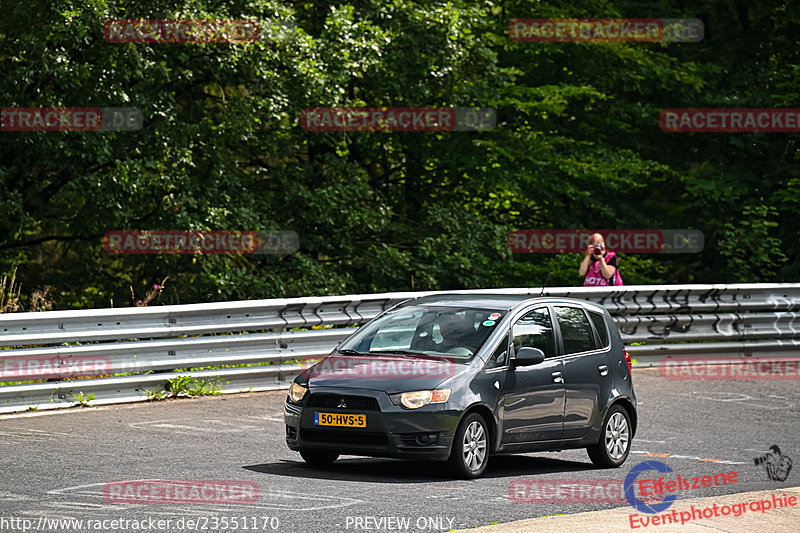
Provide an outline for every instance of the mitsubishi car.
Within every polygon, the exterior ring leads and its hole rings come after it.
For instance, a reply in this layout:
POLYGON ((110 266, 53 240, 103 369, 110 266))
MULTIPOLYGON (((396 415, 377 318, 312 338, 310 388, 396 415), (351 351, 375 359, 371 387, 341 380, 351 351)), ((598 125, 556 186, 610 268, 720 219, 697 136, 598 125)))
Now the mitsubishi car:
POLYGON ((355 331, 325 358, 302 372, 292 383, 285 404, 286 443, 312 465, 330 465, 341 455, 420 459, 446 462, 456 478, 475 478, 484 473, 491 455, 586 448, 591 462, 602 468, 618 467, 627 459, 638 422, 630 358, 606 308, 588 301, 564 298, 496 295, 438 295, 411 299, 385 312, 355 331))

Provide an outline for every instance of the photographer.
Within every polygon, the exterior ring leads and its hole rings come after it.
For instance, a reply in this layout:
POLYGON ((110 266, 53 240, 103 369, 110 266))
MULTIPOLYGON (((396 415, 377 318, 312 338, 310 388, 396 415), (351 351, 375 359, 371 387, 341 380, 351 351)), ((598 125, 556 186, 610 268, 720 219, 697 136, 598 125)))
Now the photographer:
POLYGON ((787 478, 792 468, 792 459, 782 453, 780 449, 777 445, 772 445, 768 453, 763 456, 754 459, 754 465, 758 466, 763 464, 766 470, 768 478, 772 481, 785 481, 787 478))
POLYGON ((594 233, 590 238, 590 242, 586 250, 586 254, 579 268, 579 275, 584 276, 584 286, 598 286, 621 285, 622 283, 617 270, 617 258, 614 252, 610 252, 605 249, 605 242, 603 236, 598 233, 594 233))

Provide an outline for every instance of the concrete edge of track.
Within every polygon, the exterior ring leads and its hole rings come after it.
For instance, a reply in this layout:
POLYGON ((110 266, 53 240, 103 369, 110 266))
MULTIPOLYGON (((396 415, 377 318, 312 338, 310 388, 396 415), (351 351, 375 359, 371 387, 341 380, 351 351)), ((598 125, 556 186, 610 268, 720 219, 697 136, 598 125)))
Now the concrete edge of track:
POLYGON ((566 533, 616 533, 627 530, 634 532, 659 532, 703 533, 752 531, 762 533, 782 533, 795 530, 800 522, 800 486, 793 487, 777 486, 774 490, 737 493, 718 496, 677 500, 669 509, 656 515, 641 513, 629 505, 607 510, 548 516, 463 530, 478 533, 525 533, 542 531, 566 533), (693 518, 681 523, 681 514, 706 509, 714 509, 716 504, 718 516, 699 518, 696 512, 693 518), (670 520, 677 516, 677 522, 653 521, 653 517, 666 517, 670 520), (726 515, 721 514, 727 505, 730 512, 726 515), (736 508, 742 513, 735 517, 736 508), (779 508, 777 499, 784 505, 779 508), (762 501, 769 501, 769 506, 762 501))

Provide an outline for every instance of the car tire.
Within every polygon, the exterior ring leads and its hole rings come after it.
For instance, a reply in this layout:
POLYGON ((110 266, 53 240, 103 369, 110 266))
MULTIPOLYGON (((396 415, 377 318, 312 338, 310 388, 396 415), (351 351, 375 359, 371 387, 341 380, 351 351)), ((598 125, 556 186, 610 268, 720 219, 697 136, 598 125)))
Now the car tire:
POLYGON ((631 428, 630 417, 626 409, 618 405, 614 405, 609 410, 602 425, 600 439, 596 444, 587 448, 589 458, 595 466, 603 468, 616 468, 623 464, 627 458, 631 448, 631 428))
POLYGON ((339 456, 339 454, 334 452, 312 452, 304 451, 300 452, 301 456, 306 463, 316 466, 327 466, 333 464, 339 456))
POLYGON ((489 433, 487 423, 479 413, 470 413, 461 421, 455 434, 448 464, 449 469, 454 476, 461 479, 473 479, 478 477, 485 471, 489 457, 489 433))

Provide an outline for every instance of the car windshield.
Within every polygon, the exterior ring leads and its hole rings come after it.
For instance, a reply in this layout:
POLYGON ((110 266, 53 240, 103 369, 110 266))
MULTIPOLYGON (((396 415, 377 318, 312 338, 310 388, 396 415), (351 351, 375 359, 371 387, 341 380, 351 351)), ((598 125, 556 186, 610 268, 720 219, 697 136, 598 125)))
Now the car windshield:
POLYGON ((399 355, 408 357, 445 358, 449 361, 466 364, 470 362, 504 315, 504 310, 461 308, 449 306, 408 306, 390 311, 364 327, 353 337, 341 345, 336 351, 353 354, 356 352, 367 355, 399 355))

